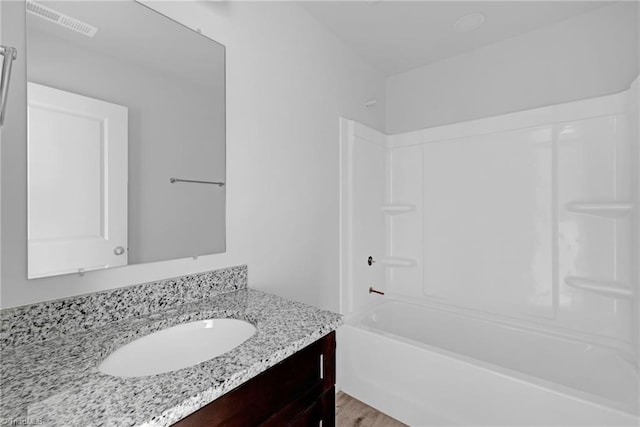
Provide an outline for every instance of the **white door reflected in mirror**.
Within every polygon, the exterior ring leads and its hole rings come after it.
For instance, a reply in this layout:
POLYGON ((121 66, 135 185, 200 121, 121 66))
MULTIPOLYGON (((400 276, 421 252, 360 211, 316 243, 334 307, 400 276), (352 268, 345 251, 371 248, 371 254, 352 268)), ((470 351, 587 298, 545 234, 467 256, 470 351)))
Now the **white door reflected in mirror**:
POLYGON ((127 265, 127 206, 128 108, 123 106, 33 83, 28 84, 28 278, 34 278, 127 265))

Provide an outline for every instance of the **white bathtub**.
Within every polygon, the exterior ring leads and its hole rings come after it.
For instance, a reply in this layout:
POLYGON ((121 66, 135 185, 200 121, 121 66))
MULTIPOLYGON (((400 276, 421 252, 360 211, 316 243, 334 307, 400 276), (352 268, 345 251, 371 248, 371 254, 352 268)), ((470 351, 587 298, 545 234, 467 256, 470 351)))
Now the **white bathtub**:
POLYGON ((343 391, 412 426, 447 425, 590 425, 595 426, 638 425, 638 375, 633 366, 618 356, 614 350, 479 319, 451 312, 391 300, 380 305, 346 323, 339 331, 338 344, 340 352, 339 385, 343 391))

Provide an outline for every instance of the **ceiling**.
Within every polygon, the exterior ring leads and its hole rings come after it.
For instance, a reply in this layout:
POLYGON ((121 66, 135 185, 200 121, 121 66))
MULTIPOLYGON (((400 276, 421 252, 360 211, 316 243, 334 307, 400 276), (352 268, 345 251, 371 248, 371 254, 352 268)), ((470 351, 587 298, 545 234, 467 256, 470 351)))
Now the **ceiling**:
POLYGON ((354 51, 386 76, 396 74, 531 31, 612 3, 604 1, 406 1, 385 0, 381 1, 306 1, 300 3, 309 13, 341 39, 354 51), (478 11, 485 15, 486 21, 480 28, 466 33, 457 33, 453 28, 455 21, 464 15, 478 11))
POLYGON ((31 14, 27 12, 27 26, 28 34, 40 33, 48 37, 110 57, 140 66, 205 87, 214 87, 224 81, 224 46, 217 43, 187 28, 132 0, 123 1, 45 1, 35 0, 40 4, 88 24, 98 28, 97 34, 91 38, 31 14))

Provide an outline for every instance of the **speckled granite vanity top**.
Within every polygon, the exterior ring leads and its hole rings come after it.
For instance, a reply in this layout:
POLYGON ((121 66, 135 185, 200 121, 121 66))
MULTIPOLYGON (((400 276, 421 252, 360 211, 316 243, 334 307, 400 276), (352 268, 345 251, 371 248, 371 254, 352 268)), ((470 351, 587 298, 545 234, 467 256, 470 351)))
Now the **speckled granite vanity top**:
MULTIPOLYGON (((3 310, 2 316, 1 425, 94 426, 168 426, 250 379, 338 327, 342 321, 339 315, 258 291, 246 288, 246 266, 212 272, 209 277, 187 276, 184 284, 177 279, 84 296, 84 300, 70 299, 46 304, 3 310), (97 365, 114 349, 148 333, 184 322, 215 317, 229 317, 247 320, 257 327, 255 335, 238 347, 225 354, 197 365, 163 374, 134 378, 121 378, 109 376, 98 371, 97 365), (89 323, 62 321, 57 325, 51 326, 52 319, 61 318, 68 310, 85 313, 84 319, 89 323), (112 308, 103 308, 116 292, 115 303, 124 305, 117 315, 112 308), (29 316, 32 329, 28 328, 20 316, 29 316), (164 296, 164 287, 176 290, 164 296)), ((67 313, 66 319, 74 317, 67 313)))

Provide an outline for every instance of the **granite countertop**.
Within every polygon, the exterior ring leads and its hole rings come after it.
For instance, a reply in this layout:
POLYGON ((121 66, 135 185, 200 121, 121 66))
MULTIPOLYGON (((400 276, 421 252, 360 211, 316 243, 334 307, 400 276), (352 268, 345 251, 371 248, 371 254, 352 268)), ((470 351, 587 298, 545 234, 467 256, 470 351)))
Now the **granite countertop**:
POLYGON ((90 329, 64 334, 40 341, 3 348, 1 355, 2 401, 0 415, 3 425, 85 426, 169 426, 337 328, 343 322, 340 315, 252 289, 242 289, 163 310, 123 319, 90 329), (244 343, 227 353, 202 363, 172 372, 136 378, 119 378, 100 373, 96 367, 111 351, 143 335, 178 324, 190 321, 218 317, 227 317, 247 320, 256 326, 256 333, 244 343))

